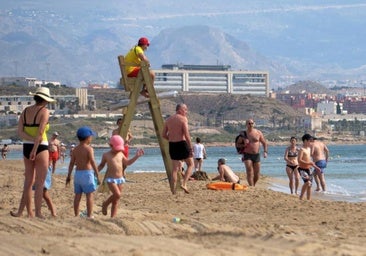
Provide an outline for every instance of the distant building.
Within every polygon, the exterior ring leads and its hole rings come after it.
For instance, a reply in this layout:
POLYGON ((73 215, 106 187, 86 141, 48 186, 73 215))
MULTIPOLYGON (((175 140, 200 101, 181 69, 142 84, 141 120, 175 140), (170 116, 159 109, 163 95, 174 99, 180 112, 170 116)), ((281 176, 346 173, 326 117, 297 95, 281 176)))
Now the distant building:
POLYGON ((30 87, 35 87, 37 79, 36 78, 20 77, 1 77, 0 80, 0 86, 14 85, 30 87))
POLYGON ((232 71, 192 70, 172 70, 165 69, 163 70, 154 70, 156 76, 155 77, 154 85, 155 89, 165 91, 170 90, 174 90, 188 92, 204 92, 219 93, 242 94, 269 97, 269 73, 264 71, 232 71))
POLYGON ((326 115, 337 114, 337 112, 340 112, 340 114, 343 110, 343 104, 332 101, 322 101, 317 104, 317 112, 322 115, 326 115), (339 109, 339 110, 337 109, 338 107, 339 109))
POLYGON ((61 86, 61 82, 57 81, 53 81, 37 80, 36 78, 22 77, 0 77, 0 86, 15 85, 19 86, 32 87, 40 87, 44 86, 48 84, 52 84, 55 86, 61 86))
MULTIPOLYGON (((96 101, 94 95, 88 95, 86 88, 77 88, 75 95, 57 95, 51 96, 56 100, 56 104, 49 104, 48 107, 51 113, 64 114, 71 114, 76 113, 80 110, 96 110, 96 101)), ((26 95, 22 96, 16 95, 5 95, 0 97, 0 115, 18 114, 22 112, 27 106, 34 104, 33 95, 26 95)))
POLYGON ((177 70, 187 70, 206 71, 227 71, 232 67, 229 65, 193 65, 175 64, 164 64, 163 66, 162 64, 162 69, 177 70))

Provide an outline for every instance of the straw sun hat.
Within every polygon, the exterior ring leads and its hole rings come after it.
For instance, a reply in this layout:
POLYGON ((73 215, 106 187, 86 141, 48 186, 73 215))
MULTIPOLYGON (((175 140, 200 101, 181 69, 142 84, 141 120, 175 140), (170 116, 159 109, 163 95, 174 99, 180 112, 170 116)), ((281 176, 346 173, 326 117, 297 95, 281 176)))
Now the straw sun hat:
POLYGON ((49 88, 44 87, 41 87, 37 88, 37 89, 35 93, 30 93, 30 95, 37 96, 41 97, 41 98, 50 103, 56 102, 56 100, 52 98, 51 99, 49 88))

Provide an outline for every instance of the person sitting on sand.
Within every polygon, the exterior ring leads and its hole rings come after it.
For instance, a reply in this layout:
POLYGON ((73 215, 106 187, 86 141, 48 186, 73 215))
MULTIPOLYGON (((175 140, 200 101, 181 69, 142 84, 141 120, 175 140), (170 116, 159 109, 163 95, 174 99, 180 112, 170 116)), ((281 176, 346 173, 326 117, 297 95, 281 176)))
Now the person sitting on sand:
POLYGON ((76 169, 74 177, 74 191, 75 195, 74 200, 74 212, 75 216, 79 216, 79 206, 83 192, 86 194, 87 217, 92 218, 94 196, 94 192, 96 189, 98 184, 100 184, 98 173, 98 169, 94 159, 94 150, 90 145, 92 140, 92 136, 95 136, 95 133, 89 127, 85 126, 78 129, 77 136, 79 140, 79 144, 74 149, 70 161, 68 170, 68 174, 66 180, 66 186, 70 184, 71 179, 71 175, 75 165, 76 165, 76 169), (95 182, 95 177, 98 180, 96 185, 95 182))
POLYGON ((320 171, 320 170, 311 159, 311 145, 313 138, 310 134, 306 134, 302 136, 303 145, 300 149, 298 156, 298 161, 299 165, 298 170, 300 175, 304 182, 304 183, 302 187, 300 196, 300 200, 302 200, 305 194, 306 193, 308 201, 309 200, 311 199, 311 191, 313 176, 313 172, 312 174, 311 168, 314 167, 316 171, 320 171))
POLYGON ((220 174, 212 179, 213 180, 217 180, 234 183, 240 183, 240 179, 239 178, 232 170, 227 164, 226 166, 226 160, 222 158, 221 157, 218 161, 218 165, 217 169, 219 173, 220 174))
POLYGON ((127 159, 122 152, 124 151, 124 141, 120 135, 113 135, 110 139, 109 143, 111 148, 110 150, 102 155, 101 163, 99 164, 98 169, 99 173, 104 167, 107 163, 107 170, 103 182, 107 182, 109 189, 112 193, 102 205, 102 211, 103 215, 107 215, 107 209, 110 203, 112 204, 111 211, 111 218, 115 217, 117 213, 118 203, 121 196, 122 186, 125 182, 124 170, 123 166, 127 166, 133 164, 138 158, 144 154, 144 151, 141 149, 137 150, 135 155, 132 159, 127 159))

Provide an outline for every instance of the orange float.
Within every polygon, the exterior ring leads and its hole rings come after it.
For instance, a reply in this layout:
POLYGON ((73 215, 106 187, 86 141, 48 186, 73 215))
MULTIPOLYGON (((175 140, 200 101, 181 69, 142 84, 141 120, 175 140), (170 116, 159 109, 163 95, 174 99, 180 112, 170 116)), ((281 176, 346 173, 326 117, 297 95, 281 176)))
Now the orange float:
POLYGON ((207 188, 213 190, 237 190, 242 191, 247 190, 248 187, 245 185, 240 184, 236 183, 224 182, 213 182, 206 185, 207 188))

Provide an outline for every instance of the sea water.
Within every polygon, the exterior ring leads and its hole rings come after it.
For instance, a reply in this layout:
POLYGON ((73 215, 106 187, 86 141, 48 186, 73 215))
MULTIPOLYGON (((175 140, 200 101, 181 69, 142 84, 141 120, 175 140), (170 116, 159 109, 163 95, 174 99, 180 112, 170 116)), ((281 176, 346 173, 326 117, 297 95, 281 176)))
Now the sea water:
MULTIPOLYGON (((314 194, 324 199, 348 201, 353 202, 366 202, 366 154, 365 145, 328 145, 330 152, 330 158, 325 173, 327 188, 327 192, 314 192, 314 194)), ((282 192, 289 193, 288 180, 285 170, 285 162, 283 158, 286 146, 270 146, 267 159, 261 155, 261 174, 267 176, 274 178, 275 182, 271 184, 271 189, 282 192)), ((234 147, 206 147, 208 158, 204 160, 202 169, 212 176, 217 174, 217 160, 220 158, 225 158, 227 163, 234 171, 238 173, 245 183, 245 169, 241 159, 241 155, 238 155, 234 147)), ((142 172, 147 173, 152 172, 165 173, 164 163, 159 148, 144 148, 145 154, 133 164, 127 168, 127 174, 132 172, 135 173, 142 172)), ((56 173, 61 174, 66 174, 68 169, 69 158, 66 158, 64 163, 58 160, 56 173)), ((102 154, 108 150, 107 148, 95 148, 95 157, 97 164, 99 164, 102 154)), ((8 155, 8 159, 22 159, 21 151, 10 151, 8 155)), ((137 148, 130 148, 130 157, 135 154, 137 148)), ((303 183, 302 180, 300 180, 300 189, 303 183)))

